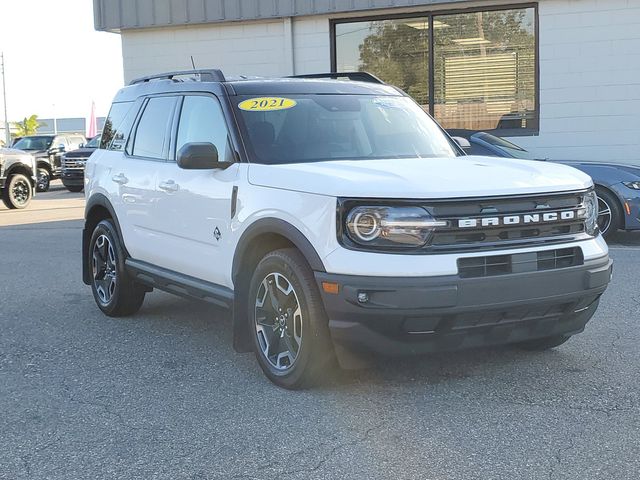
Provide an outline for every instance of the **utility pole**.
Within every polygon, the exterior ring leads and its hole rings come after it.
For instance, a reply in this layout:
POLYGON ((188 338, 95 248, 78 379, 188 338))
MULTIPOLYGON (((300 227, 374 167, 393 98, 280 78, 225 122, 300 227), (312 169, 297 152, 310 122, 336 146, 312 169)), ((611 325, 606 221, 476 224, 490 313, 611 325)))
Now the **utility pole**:
POLYGON ((0 55, 1 61, 1 69, 3 89, 3 97, 4 113, 5 135, 5 144, 7 147, 10 146, 10 141, 11 137, 9 124, 8 121, 7 108, 6 85, 5 70, 4 59, 4 55, 3 51, 0 55))

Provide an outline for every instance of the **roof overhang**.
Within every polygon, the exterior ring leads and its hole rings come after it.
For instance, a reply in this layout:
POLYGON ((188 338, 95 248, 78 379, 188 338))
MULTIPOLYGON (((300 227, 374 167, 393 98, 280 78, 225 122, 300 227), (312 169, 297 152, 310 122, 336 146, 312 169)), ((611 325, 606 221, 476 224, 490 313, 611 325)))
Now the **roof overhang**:
POLYGON ((368 11, 392 8, 399 8, 468 3, 473 0, 126 0, 93 0, 95 30, 102 31, 118 32, 125 29, 132 29, 212 23, 274 19, 278 18, 368 11))

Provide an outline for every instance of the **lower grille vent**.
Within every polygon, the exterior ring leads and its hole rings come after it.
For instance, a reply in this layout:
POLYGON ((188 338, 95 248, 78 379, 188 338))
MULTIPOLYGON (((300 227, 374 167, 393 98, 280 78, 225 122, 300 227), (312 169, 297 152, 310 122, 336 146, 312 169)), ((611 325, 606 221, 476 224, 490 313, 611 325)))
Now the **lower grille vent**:
POLYGON ((457 260, 460 278, 473 278, 493 276, 515 273, 522 273, 558 269, 582 265, 584 260, 581 249, 577 247, 527 253, 463 258, 457 260))

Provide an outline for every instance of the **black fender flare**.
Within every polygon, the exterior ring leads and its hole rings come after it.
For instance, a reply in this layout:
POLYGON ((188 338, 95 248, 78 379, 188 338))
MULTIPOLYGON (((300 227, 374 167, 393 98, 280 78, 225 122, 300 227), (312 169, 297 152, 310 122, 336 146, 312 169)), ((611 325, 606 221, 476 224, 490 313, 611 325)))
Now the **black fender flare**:
POLYGON ((88 260, 88 251, 91 238, 95 225, 90 225, 89 223, 91 212, 95 207, 100 207, 107 210, 114 224, 121 244, 127 258, 129 257, 125 244, 120 225, 114 208, 109 200, 104 194, 96 193, 91 196, 87 201, 85 207, 85 212, 84 216, 85 220, 82 235, 82 274, 83 282, 88 285, 90 284, 90 272, 88 260))
MULTIPOLYGON (((281 219, 273 218, 265 218, 256 221, 245 230, 237 243, 232 264, 232 280, 234 285, 233 324, 233 347, 238 352, 248 352, 252 350, 251 338, 248 331, 247 312, 248 293, 245 287, 250 276, 241 277, 243 265, 247 258, 252 258, 253 262, 257 260, 254 252, 252 256, 251 247, 253 241, 263 235, 275 235, 283 238, 296 247, 304 256, 312 270, 320 272, 326 272, 323 262, 314 247, 301 231, 291 224, 281 219)), ((244 272, 247 276, 250 272, 244 272)))
POLYGON ((274 218, 263 218, 250 225, 242 234, 237 244, 232 265, 232 280, 236 278, 239 272, 242 262, 243 257, 252 241, 259 236, 265 234, 273 234, 278 235, 290 241, 303 255, 313 271, 326 272, 323 262, 313 246, 301 231, 291 224, 282 219, 274 218))

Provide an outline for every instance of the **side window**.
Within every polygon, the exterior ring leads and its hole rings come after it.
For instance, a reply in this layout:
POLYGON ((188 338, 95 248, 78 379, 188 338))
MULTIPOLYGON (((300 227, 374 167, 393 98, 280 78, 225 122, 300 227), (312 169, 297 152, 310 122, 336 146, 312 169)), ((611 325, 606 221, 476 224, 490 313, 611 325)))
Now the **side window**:
POLYGON ((149 99, 137 127, 133 144, 132 155, 136 156, 160 159, 166 158, 165 151, 165 147, 168 143, 167 129, 172 118, 176 97, 154 97, 149 99))
POLYGON ((209 96, 185 96, 181 112, 176 145, 176 152, 187 143, 198 142, 205 142, 212 143, 217 148, 219 161, 233 161, 233 155, 230 146, 228 132, 221 107, 217 99, 209 96))
POLYGON ((100 142, 100 149, 123 150, 126 144, 127 136, 136 113, 133 108, 134 102, 124 102, 122 103, 114 103, 111 108, 104 125, 100 142))

